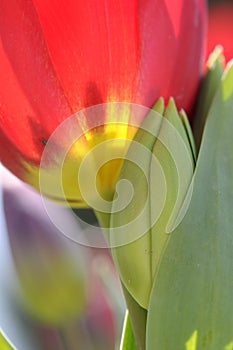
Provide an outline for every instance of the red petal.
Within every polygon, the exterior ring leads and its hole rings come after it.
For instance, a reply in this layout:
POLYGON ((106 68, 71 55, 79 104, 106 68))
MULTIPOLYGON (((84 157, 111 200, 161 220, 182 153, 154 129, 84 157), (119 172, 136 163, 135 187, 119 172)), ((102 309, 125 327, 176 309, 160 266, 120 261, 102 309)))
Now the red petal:
POLYGON ((202 70, 203 58, 203 48, 205 29, 204 25, 206 8, 203 0, 149 0, 130 1, 100 0, 87 1, 59 0, 33 0, 37 9, 48 47, 58 76, 70 103, 75 111, 87 106, 108 101, 126 101, 151 106, 160 95, 168 99, 171 95, 177 100, 179 108, 190 108, 202 70))
POLYGON ((101 0, 84 1, 62 0, 34 0, 56 72, 67 97, 74 111, 79 110, 84 107, 104 102, 115 101, 125 101, 132 102, 134 94, 138 63, 138 49, 137 10, 136 1, 114 0, 105 1, 101 0))
POLYGON ((23 157, 34 162, 39 162, 43 146, 43 139, 47 138, 51 132, 58 124, 72 113, 68 105, 55 74, 44 39, 35 9, 31 1, 17 0, 1 0, 0 23, 1 42, 0 43, 0 74, 1 78, 0 89, 0 123, 1 129, 0 142, 0 146, 4 148, 4 152, 5 156, 3 162, 7 165, 11 163, 10 169, 14 168, 17 164, 12 164, 12 159, 7 159, 6 153, 16 153, 16 159, 18 156, 17 151, 21 153, 23 157))
POLYGON ((163 96, 167 101, 169 97, 173 96, 177 104, 178 108, 183 108, 190 111, 198 84, 203 70, 203 66, 206 24, 206 12, 205 2, 201 0, 156 0, 145 1, 140 0, 139 27, 140 25, 141 47, 140 83, 138 91, 140 95, 144 96, 143 104, 148 104, 148 101, 153 101, 153 97, 163 96))
POLYGON ((216 45, 222 45, 224 49, 224 55, 227 61, 233 58, 233 24, 232 20, 233 16, 233 4, 229 2, 225 3, 221 3, 213 5, 210 9, 209 15, 208 30, 208 55, 212 52, 216 45))
POLYGON ((114 0, 94 0, 90 1, 68 0, 1 0, 0 27, 2 45, 0 47, 0 72, 1 76, 0 89, 0 125, 1 129, 0 146, 5 148, 3 162, 17 174, 16 165, 7 159, 7 152, 17 160, 19 152, 26 160, 38 163, 46 140, 60 122, 75 112, 85 107, 103 102, 118 101, 126 101, 151 106, 160 95, 167 99, 172 95, 180 107, 189 109, 192 103, 202 70, 202 58, 205 15, 204 0, 140 0, 136 1, 114 0))

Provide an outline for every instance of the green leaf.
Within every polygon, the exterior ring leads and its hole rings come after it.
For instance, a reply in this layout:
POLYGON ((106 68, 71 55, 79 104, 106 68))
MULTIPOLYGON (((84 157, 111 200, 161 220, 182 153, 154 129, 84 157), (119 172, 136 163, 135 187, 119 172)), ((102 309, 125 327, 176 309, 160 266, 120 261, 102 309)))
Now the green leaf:
POLYGON ((126 311, 124 323, 123 328, 122 337, 121 341, 120 350, 137 350, 135 342, 134 337, 131 326, 129 315, 128 311, 126 311))
POLYGON ((162 118, 159 114, 157 121, 153 112, 148 115, 143 124, 141 129, 139 129, 129 149, 126 160, 123 165, 120 178, 126 180, 132 184, 134 192, 133 199, 125 209, 121 211, 113 204, 111 219, 110 242, 112 246, 119 246, 112 249, 112 253, 116 267, 123 283, 126 288, 139 305, 147 309, 152 284, 151 263, 151 248, 150 231, 146 232, 150 227, 150 203, 148 200, 148 185, 150 173, 150 166, 153 147, 156 140, 156 135, 158 135, 162 118), (118 229, 117 234, 112 229, 118 229), (136 165, 139 159, 140 166, 136 165), (131 226, 127 229, 127 223, 131 226), (119 231, 122 226, 122 232, 119 231), (120 237, 123 238, 121 243, 120 237))
POLYGON ((232 347, 233 337, 233 305, 232 301, 233 281, 233 159, 232 149, 233 145, 233 66, 231 65, 224 74, 222 81, 211 106, 205 127, 194 179, 192 197, 186 216, 178 227, 172 232, 160 263, 159 270, 153 285, 148 313, 147 326, 147 350, 161 349, 166 350, 174 349, 185 350, 224 350, 232 347))
POLYGON ((147 314, 147 310, 143 309, 135 300, 124 286, 122 283, 122 287, 125 299, 130 317, 130 320, 132 328, 136 345, 137 350, 145 350, 146 348, 146 326, 147 314))
POLYGON ((224 350, 233 350, 233 340, 231 343, 227 344, 224 350))
POLYGON ((111 219, 110 240, 111 246, 119 246, 111 250, 113 258, 123 283, 125 287, 135 300, 142 308, 147 309, 154 277, 157 271, 163 251, 170 236, 166 233, 176 224, 175 220, 180 212, 188 188, 192 178, 194 166, 193 153, 187 131, 178 113, 172 98, 164 111, 163 101, 159 100, 153 111, 148 114, 131 144, 124 163, 119 180, 127 180, 133 187, 133 197, 129 204, 121 211, 117 206, 119 202, 113 202, 111 219))
POLYGON ((209 110, 220 83, 224 68, 223 65, 224 59, 222 53, 222 47, 217 46, 213 52, 211 53, 207 62, 207 71, 202 81, 200 89, 197 103, 197 107, 195 113, 193 127, 193 132, 197 147, 199 149, 200 144, 205 123, 209 110))
POLYGON ((196 350, 197 342, 197 331, 194 331, 190 338, 188 340, 185 345, 186 345, 186 350, 196 350))
POLYGON ((3 350, 13 350, 13 349, 6 340, 3 336, 1 332, 0 333, 0 349, 3 350))
POLYGON ((194 162, 196 162, 197 156, 196 146, 192 130, 188 119, 186 114, 184 110, 181 110, 180 115, 181 120, 185 129, 187 137, 189 141, 189 142, 192 152, 194 162))

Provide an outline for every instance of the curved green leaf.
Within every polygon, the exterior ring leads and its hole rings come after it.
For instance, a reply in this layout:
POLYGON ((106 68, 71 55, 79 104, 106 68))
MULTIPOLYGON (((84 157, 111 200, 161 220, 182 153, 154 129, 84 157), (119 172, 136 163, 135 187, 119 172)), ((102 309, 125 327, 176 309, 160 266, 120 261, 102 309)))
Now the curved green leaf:
POLYGON ((147 324, 147 350, 161 349, 166 350, 174 349, 185 350, 221 350, 232 349, 233 335, 233 304, 232 300, 233 282, 233 146, 233 67, 231 64, 225 73, 210 109, 204 132, 194 179, 193 193, 188 211, 183 221, 170 235, 170 239, 165 249, 153 287, 149 306, 147 324))
POLYGON ((193 131, 196 142, 197 148, 199 148, 206 119, 211 105, 220 83, 224 68, 223 64, 224 60, 222 53, 222 47, 217 46, 213 52, 211 53, 207 62, 207 71, 202 81, 201 86, 199 90, 199 97, 197 103, 197 107, 195 113, 193 127, 193 131))
POLYGON ((3 336, 1 332, 0 333, 0 349, 3 350, 13 350, 13 349, 3 336))
POLYGON ((122 283, 122 287, 125 299, 130 317, 130 322, 132 327, 132 331, 134 335, 135 342, 137 350, 146 350, 146 328, 147 314, 147 310, 143 309, 135 300, 124 286, 122 283))
POLYGON ((187 131, 178 113, 172 98, 165 110, 160 100, 154 108, 155 112, 151 111, 144 121, 131 144, 121 172, 120 179, 128 180, 132 185, 134 191, 132 200, 124 210, 120 210, 113 204, 111 219, 110 240, 111 246, 120 245, 111 251, 122 281, 125 287, 135 300, 143 308, 147 310, 154 277, 157 272, 163 252, 169 238, 168 232, 174 225, 192 178, 194 166, 193 153, 187 131), (119 237, 123 237, 123 243, 119 245, 119 237), (140 238, 135 232, 141 233, 140 238), (124 245, 124 240, 130 242, 124 245))
POLYGON ((135 342, 134 337, 132 330, 128 311, 126 311, 124 323, 123 327, 121 343, 120 348, 120 350, 137 350, 135 342))

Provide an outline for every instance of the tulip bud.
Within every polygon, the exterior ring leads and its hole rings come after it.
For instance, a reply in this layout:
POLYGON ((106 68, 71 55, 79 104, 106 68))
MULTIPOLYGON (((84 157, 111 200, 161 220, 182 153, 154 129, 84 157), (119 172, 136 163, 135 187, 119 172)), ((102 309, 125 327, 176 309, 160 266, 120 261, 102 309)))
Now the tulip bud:
MULTIPOLYGON (((59 231, 50 220, 45 210, 40 196, 28 189, 25 185, 18 182, 4 185, 3 190, 3 199, 7 228, 14 261, 22 291, 22 301, 25 307, 31 315, 41 322, 53 325, 61 325, 70 320, 78 316, 82 312, 85 305, 85 289, 86 288, 84 263, 80 261, 85 257, 78 246, 73 247, 71 241, 61 235, 59 231)), ((58 212, 69 225, 69 212, 63 211, 58 212)), ((57 208, 54 204, 54 212, 57 208)))

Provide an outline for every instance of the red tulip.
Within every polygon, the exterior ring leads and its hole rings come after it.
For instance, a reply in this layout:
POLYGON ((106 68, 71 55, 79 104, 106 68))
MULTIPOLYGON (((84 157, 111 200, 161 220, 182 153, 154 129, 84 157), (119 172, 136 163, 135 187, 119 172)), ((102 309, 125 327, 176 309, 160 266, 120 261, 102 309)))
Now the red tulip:
POLYGON ((216 45, 222 45, 224 50, 224 55, 227 61, 233 58, 233 24, 232 20, 233 16, 233 3, 223 3, 225 2, 213 5, 210 8, 209 14, 208 37, 208 53, 212 52, 216 45))
MULTIPOLYGON (((64 0, 0 0, 1 7, 0 16, 0 29, 1 35, 0 56, 0 156, 3 164, 21 179, 38 188, 38 170, 42 153, 51 134, 61 123, 73 114, 87 107, 106 102, 128 102, 151 107, 161 95, 166 101, 173 96, 179 108, 191 111, 198 84, 203 68, 203 50, 205 38, 206 5, 204 0, 146 0, 130 1, 120 0, 94 1, 64 0)), ((83 143, 87 143, 87 149, 91 149, 90 140, 92 145, 109 138, 109 134, 119 136, 119 129, 110 130, 104 127, 96 130, 81 141, 69 155, 69 161, 63 176, 67 185, 67 197, 78 203, 81 195, 71 184, 76 173, 71 175, 73 167, 87 150, 82 151, 83 143)), ((108 169, 100 176, 110 188, 118 172, 120 163, 112 170, 108 169)), ((79 123, 80 128, 93 126, 93 120, 86 115, 79 123)), ((124 130, 120 135, 124 137, 125 133, 131 138, 136 130, 124 130)), ((102 117, 101 124, 106 123, 106 113, 102 117)), ((50 196, 57 196, 51 188, 50 196)), ((53 186, 52 180, 48 188, 53 186)), ((52 174, 51 179, 56 177, 52 174)))

